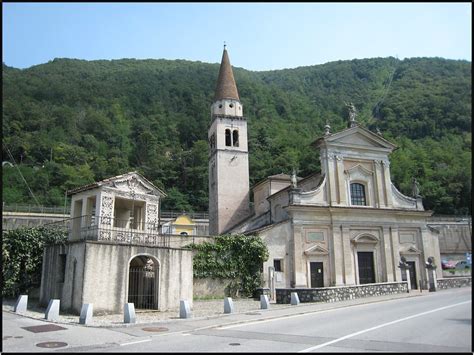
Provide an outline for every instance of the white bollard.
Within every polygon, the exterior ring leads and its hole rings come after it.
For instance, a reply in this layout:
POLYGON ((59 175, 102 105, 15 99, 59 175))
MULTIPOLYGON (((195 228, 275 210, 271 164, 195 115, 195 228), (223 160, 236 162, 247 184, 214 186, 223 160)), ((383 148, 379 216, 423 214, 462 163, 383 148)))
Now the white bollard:
POLYGON ((232 299, 233 298, 227 297, 225 298, 224 299, 224 313, 233 313, 234 311, 234 307, 232 299))
POLYGON ((14 307, 14 312, 19 314, 22 313, 26 312, 27 309, 28 295, 20 295, 17 300, 14 307))
POLYGON ((93 314, 93 304, 91 303, 87 303, 89 304, 83 304, 81 310, 79 321, 80 324, 85 324, 85 325, 89 324, 92 320, 93 314))
POLYGON ((125 303, 124 310, 124 323, 136 323, 136 316, 135 312, 134 303, 125 303))
POLYGON ((191 312, 189 304, 187 300, 180 300, 180 318, 191 318, 191 312))
POLYGON ((49 302, 47 309, 45 313, 45 319, 53 321, 58 319, 59 317, 60 300, 58 299, 51 299, 49 302))
POLYGON ((260 295, 260 308, 263 309, 268 309, 270 308, 270 304, 269 300, 268 295, 260 295))
POLYGON ((291 305, 299 305, 300 302, 299 297, 297 293, 298 292, 291 292, 291 305))

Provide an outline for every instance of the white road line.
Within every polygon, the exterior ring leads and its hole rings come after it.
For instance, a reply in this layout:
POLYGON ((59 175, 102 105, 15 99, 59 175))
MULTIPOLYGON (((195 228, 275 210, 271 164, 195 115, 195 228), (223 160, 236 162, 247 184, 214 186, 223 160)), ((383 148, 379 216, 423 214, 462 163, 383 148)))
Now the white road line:
POLYGON ((147 339, 143 340, 132 342, 120 344, 120 346, 125 346, 135 344, 147 342, 151 341, 153 339, 147 339))
POLYGON ((428 314, 436 312, 447 309, 472 302, 473 301, 467 301, 448 306, 435 309, 417 314, 390 322, 386 323, 370 328, 354 333, 350 334, 334 340, 305 349, 298 351, 299 353, 303 353, 312 351, 344 340, 358 335, 378 329, 387 326, 401 322, 418 317, 428 314))

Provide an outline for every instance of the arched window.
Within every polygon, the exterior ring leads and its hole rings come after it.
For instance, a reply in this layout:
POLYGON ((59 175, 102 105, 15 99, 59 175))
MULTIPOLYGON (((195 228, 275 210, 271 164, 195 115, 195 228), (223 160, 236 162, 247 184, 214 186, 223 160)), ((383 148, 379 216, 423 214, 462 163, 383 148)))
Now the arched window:
POLYGON ((232 145, 231 142, 231 131, 230 129, 226 129, 225 132, 225 144, 226 146, 230 146, 232 145))
POLYGON ((363 184, 357 183, 351 183, 350 186, 351 200, 351 204, 354 205, 361 205, 365 206, 366 204, 365 187, 363 184))
POLYGON ((239 147, 239 134, 238 130, 234 130, 233 133, 233 146, 238 147, 239 147))

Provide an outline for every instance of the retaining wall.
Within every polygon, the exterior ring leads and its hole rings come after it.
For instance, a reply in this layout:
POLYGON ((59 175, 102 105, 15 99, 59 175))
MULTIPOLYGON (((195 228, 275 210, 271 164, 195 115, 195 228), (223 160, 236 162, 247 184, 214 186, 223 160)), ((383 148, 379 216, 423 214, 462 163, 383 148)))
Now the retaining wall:
POLYGON ((454 278, 451 278, 437 279, 437 288, 440 289, 444 289, 460 287, 471 287, 472 285, 472 277, 458 277, 454 278))
POLYGON ((300 302, 335 302, 359 298, 392 294, 404 293, 408 292, 407 282, 391 282, 387 283, 379 283, 360 285, 320 288, 276 288, 276 302, 280 304, 289 304, 291 300, 291 292, 297 292, 300 302))

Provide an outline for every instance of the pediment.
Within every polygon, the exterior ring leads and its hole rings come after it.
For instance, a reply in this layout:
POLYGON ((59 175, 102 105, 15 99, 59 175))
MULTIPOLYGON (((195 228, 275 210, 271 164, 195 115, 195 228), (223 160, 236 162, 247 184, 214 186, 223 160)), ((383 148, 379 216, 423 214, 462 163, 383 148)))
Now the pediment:
POLYGON ((102 185, 114 188, 119 190, 123 192, 131 193, 144 194, 149 194, 162 196, 166 196, 163 191, 158 188, 141 175, 135 172, 131 172, 126 174, 110 178, 102 181, 102 185))
POLYGON ((359 173, 364 176, 370 176, 374 173, 361 165, 359 164, 358 164, 344 171, 350 175, 355 175, 353 174, 359 173))
POLYGON ((366 243, 375 244, 379 242, 379 238, 371 234, 363 233, 361 233, 352 239, 352 242, 355 243, 366 243))
POLYGON ((326 248, 319 244, 316 244, 305 250, 304 253, 306 255, 328 255, 329 251, 326 248))
POLYGON ((358 126, 358 127, 351 128, 334 134, 327 138, 327 142, 332 144, 352 147, 369 148, 379 148, 392 150, 396 148, 395 145, 386 140, 382 137, 362 127, 358 126))
POLYGON ((421 250, 420 250, 413 245, 410 246, 401 251, 401 254, 417 254, 417 255, 421 254, 421 250))

